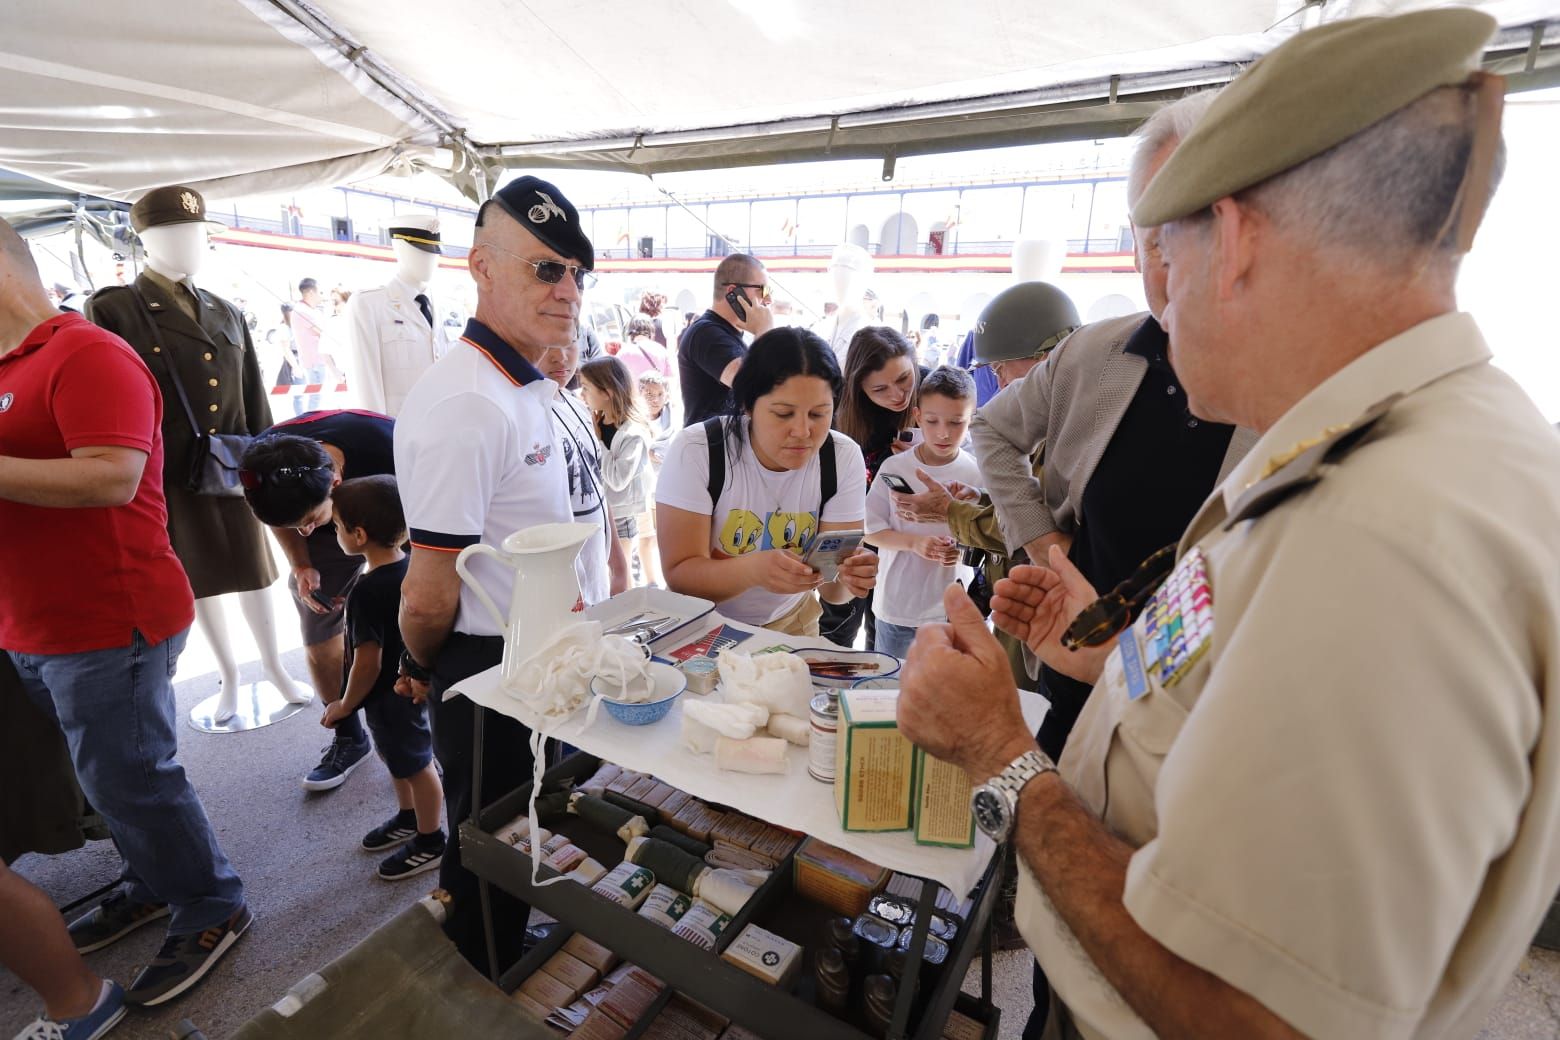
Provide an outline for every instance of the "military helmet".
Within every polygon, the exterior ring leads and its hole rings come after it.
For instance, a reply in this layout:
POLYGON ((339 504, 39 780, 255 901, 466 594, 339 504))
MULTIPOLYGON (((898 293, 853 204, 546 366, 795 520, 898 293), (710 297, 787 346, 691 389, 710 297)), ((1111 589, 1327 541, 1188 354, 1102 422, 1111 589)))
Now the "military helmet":
POLYGON ((1036 357, 1053 347, 1081 324, 1077 308, 1065 293, 1051 284, 1035 281, 1011 286, 993 298, 982 311, 974 328, 974 360, 979 365, 1036 357))

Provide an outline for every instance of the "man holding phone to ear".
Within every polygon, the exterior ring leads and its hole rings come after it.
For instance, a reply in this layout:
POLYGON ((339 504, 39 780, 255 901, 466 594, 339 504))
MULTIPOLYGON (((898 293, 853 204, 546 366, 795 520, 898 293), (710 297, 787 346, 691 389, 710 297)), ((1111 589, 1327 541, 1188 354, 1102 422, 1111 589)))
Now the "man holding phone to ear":
POLYGON ((726 415, 732 404, 730 387, 747 349, 742 333, 760 336, 774 325, 766 268, 754 255, 736 254, 723 259, 715 271, 713 303, 707 311, 690 324, 678 341, 678 360, 685 426, 690 426, 717 415, 726 415))

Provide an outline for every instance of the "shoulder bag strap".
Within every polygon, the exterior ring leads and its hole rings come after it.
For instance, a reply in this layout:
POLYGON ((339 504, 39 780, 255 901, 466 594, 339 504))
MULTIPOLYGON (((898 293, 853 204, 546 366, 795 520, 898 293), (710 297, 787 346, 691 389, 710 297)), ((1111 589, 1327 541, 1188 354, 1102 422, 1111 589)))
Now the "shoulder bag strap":
POLYGON ((707 441, 709 468, 707 488, 710 497, 712 515, 725 482, 725 469, 726 457, 725 434, 722 418, 718 416, 703 421, 707 441))
POLYGON ((826 504, 834 495, 837 489, 837 463, 834 438, 831 430, 819 453, 821 494, 818 516, 820 527, 823 521, 823 511, 826 504))
POLYGON ((138 287, 132 284, 128 286, 138 303, 151 331, 153 343, 157 353, 162 357, 169 376, 187 419, 197 441, 203 436, 202 432, 197 422, 182 381, 179 377, 155 319, 138 287))

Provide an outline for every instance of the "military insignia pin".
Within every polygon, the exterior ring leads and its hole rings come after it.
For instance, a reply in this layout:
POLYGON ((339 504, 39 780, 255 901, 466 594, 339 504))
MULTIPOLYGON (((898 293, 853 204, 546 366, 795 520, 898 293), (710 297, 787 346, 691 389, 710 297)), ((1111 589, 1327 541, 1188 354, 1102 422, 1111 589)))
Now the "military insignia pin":
POLYGON ((1193 548, 1183 558, 1161 588, 1153 595, 1143 613, 1143 663, 1164 687, 1172 686, 1184 676, 1209 648, 1213 627, 1213 600, 1205 558, 1199 549, 1193 548))
POLYGON ((566 214, 546 192, 537 191, 537 195, 543 202, 533 205, 528 211, 528 218, 534 223, 540 224, 545 222, 555 215, 567 221, 566 214))
POLYGON ((187 212, 198 215, 200 211, 200 202, 193 192, 187 191, 180 194, 180 202, 182 206, 187 212))

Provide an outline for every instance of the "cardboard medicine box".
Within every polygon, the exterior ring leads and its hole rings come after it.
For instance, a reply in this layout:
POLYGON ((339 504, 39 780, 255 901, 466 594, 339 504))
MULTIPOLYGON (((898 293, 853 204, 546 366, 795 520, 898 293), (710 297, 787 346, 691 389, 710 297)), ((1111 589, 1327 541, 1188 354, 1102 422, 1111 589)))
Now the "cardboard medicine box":
POLYGON ((974 845, 975 823, 971 805, 972 785, 962 769, 932 756, 917 747, 914 752, 915 768, 915 798, 914 827, 916 844, 968 848, 974 845))
POLYGON ((898 690, 853 689, 840 692, 835 782, 835 799, 842 830, 868 832, 907 830, 912 826, 912 798, 915 785, 915 748, 898 730, 896 714, 898 690))

